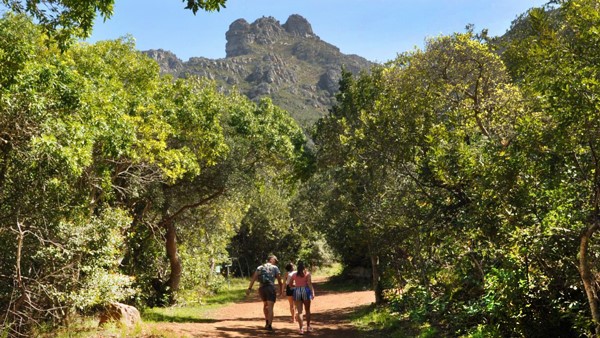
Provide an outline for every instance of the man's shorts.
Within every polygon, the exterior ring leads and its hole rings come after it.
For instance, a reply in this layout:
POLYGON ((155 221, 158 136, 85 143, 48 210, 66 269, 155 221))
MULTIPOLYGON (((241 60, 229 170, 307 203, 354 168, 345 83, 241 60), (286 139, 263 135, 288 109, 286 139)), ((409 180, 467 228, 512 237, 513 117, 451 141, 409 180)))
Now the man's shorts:
POLYGON ((259 294, 263 302, 264 301, 268 301, 275 302, 276 300, 276 296, 275 285, 271 284, 267 284, 259 287, 259 294))

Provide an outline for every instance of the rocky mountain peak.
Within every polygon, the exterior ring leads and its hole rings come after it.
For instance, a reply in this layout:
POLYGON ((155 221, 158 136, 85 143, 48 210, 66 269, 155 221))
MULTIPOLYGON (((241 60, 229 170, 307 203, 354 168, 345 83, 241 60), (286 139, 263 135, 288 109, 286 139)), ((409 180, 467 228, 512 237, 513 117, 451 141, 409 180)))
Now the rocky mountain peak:
POLYGON ((264 97, 270 97, 274 103, 287 110, 302 126, 309 126, 326 113, 334 103, 342 68, 354 73, 369 69, 373 64, 367 60, 356 55, 345 55, 337 47, 322 40, 314 33, 310 24, 304 17, 294 14, 282 25, 274 17, 266 16, 251 23, 241 18, 231 23, 226 34, 226 58, 213 60, 201 57, 193 57, 184 63, 168 51, 147 51, 146 53, 158 62, 163 73, 169 73, 176 77, 200 76, 213 80, 223 91, 234 89, 257 101, 264 97))
POLYGON ((285 32, 284 28, 280 25, 279 21, 272 17, 263 17, 250 24, 244 19, 239 19, 233 22, 226 33, 226 58, 250 54, 252 50, 251 45, 256 43, 262 45, 272 44, 280 38, 285 32))
POLYGON ((249 44, 253 41, 249 33, 250 31, 250 24, 246 20, 242 19, 238 19, 233 22, 229 27, 229 29, 226 33, 226 56, 231 57, 248 54, 251 50, 249 44))
POLYGON ((308 37, 315 36, 313 32, 312 28, 309 22, 303 17, 297 14, 291 15, 283 26, 284 29, 290 34, 296 36, 304 37, 308 37))
POLYGON ((250 54, 252 50, 251 46, 254 44, 263 45, 269 45, 284 40, 288 40, 294 37, 308 38, 309 37, 316 37, 313 32, 310 23, 302 16, 295 14, 290 16, 284 25, 281 25, 279 21, 274 18, 269 16, 260 18, 250 24, 244 19, 239 19, 233 22, 226 33, 226 58, 250 54))

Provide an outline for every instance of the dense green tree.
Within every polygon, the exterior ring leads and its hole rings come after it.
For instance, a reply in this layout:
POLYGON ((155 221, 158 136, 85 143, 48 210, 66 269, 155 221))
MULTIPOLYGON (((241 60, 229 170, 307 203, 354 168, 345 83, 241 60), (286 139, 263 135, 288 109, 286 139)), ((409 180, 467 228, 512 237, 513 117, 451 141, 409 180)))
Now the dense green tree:
POLYGON ((304 240, 304 236, 296 227, 291 218, 289 206, 290 193, 280 187, 268 184, 256 192, 247 212, 241 222, 239 229, 230 242, 228 250, 232 256, 236 258, 237 262, 234 268, 240 275, 249 276, 253 273, 256 266, 264 262, 269 253, 275 253, 280 261, 280 268, 288 262, 296 261, 304 240))
POLYGON ((257 105, 239 94, 224 95, 210 82, 198 79, 176 80, 160 77, 157 63, 136 51, 131 40, 108 41, 92 45, 80 44, 62 52, 41 29, 22 16, 9 14, 0 21, 0 82, 0 135, 1 139, 0 178, 0 236, 7 245, 1 249, 0 278, 6 279, 0 288, 0 307, 8 313, 3 324, 10 334, 28 334, 35 325, 52 318, 58 323, 76 310, 85 310, 116 300, 132 300, 132 275, 139 286, 164 272, 159 289, 177 290, 181 281, 182 268, 177 242, 184 243, 186 257, 196 258, 210 270, 215 263, 213 257, 223 256, 229 240, 248 207, 250 196, 260 196, 261 187, 269 185, 293 187, 302 161, 304 137, 300 129, 287 113, 276 107, 268 99, 257 105), (193 236, 188 242, 178 232, 193 236), (161 262, 166 248, 167 265, 161 262))
POLYGON ((533 10, 510 35, 509 43, 499 48, 514 79, 509 78, 502 61, 489 50, 496 47, 481 43, 471 34, 461 34, 429 40, 424 51, 414 51, 355 79, 344 76, 337 106, 319 123, 316 139, 320 169, 312 181, 314 217, 310 220, 325 233, 332 244, 347 259, 357 252, 370 255, 375 279, 381 276, 382 288, 404 287, 402 295, 389 297, 395 307, 452 334, 469 334, 539 336, 554 334, 572 336, 598 330, 597 245, 593 239, 598 227, 597 109, 597 44, 598 10, 595 1, 561 1, 559 9, 533 10), (586 321, 585 298, 592 321, 586 321), (370 239, 378 244, 375 251, 368 244, 370 239))
POLYGON ((555 233, 559 231, 570 238, 569 253, 564 254, 577 258, 577 267, 587 299, 596 337, 600 332, 600 304, 598 298, 598 243, 593 239, 600 225, 600 189, 598 152, 600 145, 598 106, 598 70, 600 66, 600 54, 597 47, 600 12, 596 1, 572 1, 555 1, 560 7, 551 11, 535 10, 519 24, 521 34, 512 41, 504 55, 516 79, 530 95, 532 103, 543 113, 544 125, 548 126, 538 138, 542 149, 538 153, 537 160, 542 161, 547 170, 535 173, 544 183, 544 195, 537 198, 535 202, 543 207, 543 217, 553 224, 555 233))
MULTIPOLYGON (((202 81, 204 89, 189 98, 199 102, 191 106, 180 102, 175 105, 179 109, 189 109, 181 116, 189 116, 193 108, 202 107, 202 116, 211 111, 218 117, 219 125, 223 130, 224 140, 227 150, 219 157, 201 166, 198 174, 188 175, 170 184, 161 184, 149 194, 135 198, 136 208, 139 212, 136 217, 136 222, 151 228, 164 229, 170 268, 169 276, 162 283, 159 293, 178 291, 182 273, 182 265, 177 249, 177 241, 186 242, 178 237, 178 228, 187 232, 194 228, 200 227, 199 231, 215 226, 198 220, 199 215, 207 210, 209 204, 221 202, 241 208, 231 214, 243 214, 252 203, 248 199, 252 196, 260 196, 267 186, 280 183, 284 185, 295 176, 296 164, 302 157, 304 138, 300 129, 289 115, 266 100, 257 105, 238 94, 227 96, 217 93, 215 85, 202 81)), ((221 228, 223 240, 228 239, 233 235, 233 228, 229 226, 221 228)), ((132 263, 145 269, 147 265, 143 262, 132 263)), ((189 140, 196 142, 200 136, 196 135, 189 140)), ((221 254, 226 243, 221 241, 221 254)), ((135 231, 147 232, 139 228, 135 231)), ((131 257, 134 261, 136 254, 131 257)))
MULTIPOLYGON (((2 0, 2 4, 6 7, 17 13, 27 14, 33 17, 43 28, 58 40, 63 50, 71 40, 71 37, 87 38, 91 33, 95 19, 99 14, 105 21, 112 16, 115 0, 48 0, 44 1, 34 0, 2 0)), ((199 10, 210 11, 218 11, 225 6, 227 0, 181 0, 186 4, 185 8, 191 10, 195 15, 199 10)))
POLYGON ((230 121, 231 131, 235 138, 235 158, 239 158, 234 166, 237 172, 236 179, 248 184, 238 184, 239 187, 245 187, 248 211, 229 247, 230 254, 238 260, 241 273, 246 274, 266 258, 268 253, 275 251, 280 259, 293 259, 294 250, 299 247, 298 234, 293 234, 295 229, 291 219, 288 204, 296 189, 306 164, 305 136, 289 116, 272 104, 269 99, 260 103, 255 116, 233 115, 230 121))
MULTIPOLYGON (((108 130, 103 122, 114 121, 108 116, 122 102, 110 101, 112 94, 120 91, 117 80, 96 82, 76 69, 71 54, 61 54, 56 46, 45 42, 46 36, 25 17, 9 15, 1 20, 3 41, 10 44, 2 47, 3 84, 1 93, 2 139, 1 213, 3 242, 8 244, 2 249, 2 278, 7 280, 3 285, 1 306, 8 314, 5 325, 10 334, 30 332, 32 325, 48 318, 65 319, 76 309, 82 309, 131 296, 126 290, 131 281, 118 272, 118 258, 121 254, 123 230, 130 221, 128 213, 109 203, 109 193, 97 199, 96 188, 112 190, 99 167, 95 166, 94 153, 127 152, 130 146, 127 129, 108 130), (114 148, 101 148, 102 140, 124 140, 114 148), (107 92, 112 93, 104 97, 106 105, 97 105, 99 97, 107 92)), ((131 87, 143 88, 152 82, 137 83, 129 80, 131 87)), ((132 57, 123 59, 134 68, 138 65, 132 57)), ((90 53, 91 59, 98 56, 90 53)))
POLYGON ((405 285, 407 289, 398 305, 414 299, 411 312, 420 312, 433 324, 447 330, 467 333, 483 317, 491 326, 516 328, 525 335, 535 318, 523 319, 524 313, 511 307, 491 306, 496 300, 489 295, 502 294, 505 298, 499 304, 518 303, 525 309, 528 298, 527 280, 531 277, 527 258, 513 248, 522 244, 514 234, 528 231, 528 224, 514 208, 523 206, 519 176, 523 159, 514 153, 522 145, 517 138, 520 128, 528 128, 528 114, 518 89, 512 84, 500 59, 470 33, 430 39, 424 51, 411 52, 355 80, 347 77, 342 81, 339 105, 321 122, 316 139, 322 171, 318 177, 324 187, 320 225, 332 241, 370 254, 376 291, 405 285), (378 245, 369 247, 369 240, 378 245))
MULTIPOLYGON (((358 194, 371 193, 370 184, 381 194, 390 189, 399 193, 398 187, 388 186, 383 183, 415 185, 407 190, 422 189, 424 196, 428 195, 426 189, 433 187, 441 190, 446 209, 451 209, 467 202, 465 194, 469 177, 455 178, 460 170, 474 171, 469 166, 477 163, 473 159, 482 146, 480 139, 496 143, 500 148, 510 135, 502 120, 511 118, 499 109, 511 110, 510 88, 506 86, 507 77, 497 72, 502 67, 487 49, 467 35, 458 35, 430 41, 425 52, 417 52, 400 57, 393 63, 372 71, 372 75, 364 76, 355 82, 347 80, 349 85, 341 84, 340 107, 332 110, 332 115, 322 123, 333 125, 333 141, 322 146, 326 162, 342 158, 344 166, 356 171, 355 177, 364 180, 363 187, 358 190, 358 194), (402 176, 404 180, 389 179, 402 176), (381 178, 381 187, 376 183, 381 178)), ((369 196, 365 201, 371 201, 377 196, 369 196)))

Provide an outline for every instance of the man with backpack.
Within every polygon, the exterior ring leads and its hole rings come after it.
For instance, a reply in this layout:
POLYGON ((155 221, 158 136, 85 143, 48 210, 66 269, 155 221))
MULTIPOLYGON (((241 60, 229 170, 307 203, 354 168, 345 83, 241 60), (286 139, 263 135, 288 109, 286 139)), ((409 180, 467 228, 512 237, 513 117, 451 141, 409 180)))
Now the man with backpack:
POLYGON ((266 322, 265 329, 271 331, 273 330, 272 325, 274 314, 273 310, 275 301, 278 296, 281 296, 283 290, 283 286, 280 271, 276 265, 278 261, 276 255, 269 255, 266 263, 258 267, 257 268, 253 275, 246 293, 247 296, 252 289, 254 283, 257 279, 260 283, 259 294, 264 304, 263 310, 266 322), (278 290, 275 289, 275 279, 278 279, 278 290))

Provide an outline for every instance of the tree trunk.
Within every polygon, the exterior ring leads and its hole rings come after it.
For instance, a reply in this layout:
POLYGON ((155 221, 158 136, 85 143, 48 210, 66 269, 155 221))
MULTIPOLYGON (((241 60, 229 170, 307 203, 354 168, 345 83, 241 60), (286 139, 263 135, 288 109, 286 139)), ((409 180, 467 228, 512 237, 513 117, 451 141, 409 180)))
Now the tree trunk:
POLYGON ((21 292, 21 294, 12 306, 13 306, 12 312, 16 317, 21 312, 21 308, 24 303, 28 300, 28 292, 23 281, 21 270, 21 263, 23 243, 25 235, 25 233, 22 229, 21 224, 17 221, 18 233, 17 239, 18 239, 16 262, 16 281, 17 285, 21 292))
POLYGON ((181 207, 174 213, 172 215, 164 217, 160 224, 166 229, 166 251, 170 266, 170 273, 169 278, 164 285, 170 296, 169 302, 173 304, 173 293, 178 291, 181 280, 182 268, 181 260, 177 252, 177 237, 175 225, 175 219, 176 219, 187 210, 194 209, 209 202, 223 194, 225 190, 221 189, 211 195, 192 204, 188 204, 181 207))
POLYGON ((380 281, 379 264, 379 257, 376 255, 372 255, 370 256, 372 268, 372 286, 375 293, 376 303, 377 304, 382 304, 383 302, 383 292, 380 281))
POLYGON ((167 256, 169 260, 170 266, 170 273, 169 278, 165 284, 168 289, 168 292, 171 293, 177 291, 179 287, 181 279, 182 267, 181 261, 177 251, 177 241, 176 230, 174 222, 171 220, 164 225, 166 229, 166 250, 167 256))
POLYGON ((585 232, 582 235, 580 240, 579 257, 579 270, 590 308, 595 330, 594 337, 600 337, 600 314, 598 296, 597 291, 594 285, 595 285, 594 277, 588 260, 588 253, 589 243, 592 238, 594 233, 600 228, 598 217, 596 217, 593 224, 587 228, 585 232))

